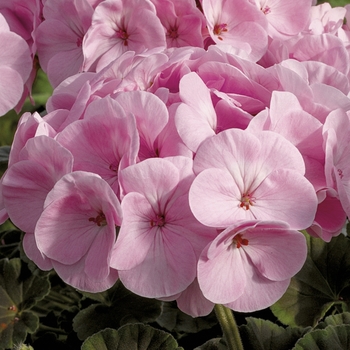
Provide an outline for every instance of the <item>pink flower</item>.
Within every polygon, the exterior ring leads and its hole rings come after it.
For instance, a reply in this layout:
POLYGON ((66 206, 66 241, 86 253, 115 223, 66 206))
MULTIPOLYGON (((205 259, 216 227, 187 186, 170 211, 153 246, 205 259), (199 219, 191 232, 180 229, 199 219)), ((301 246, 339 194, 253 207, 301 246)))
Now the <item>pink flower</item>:
POLYGON ((270 130, 280 134, 296 146, 302 155, 311 157, 320 160, 324 160, 324 152, 322 146, 323 141, 322 134, 322 125, 320 121, 305 111, 304 111, 295 95, 289 92, 281 91, 273 91, 271 98, 270 109, 266 110, 254 117, 246 130, 252 131, 259 130, 270 130))
POLYGON ((1 24, 0 29, 0 74, 1 78, 0 83, 0 116, 4 115, 8 111, 16 106, 20 101, 24 92, 24 86, 31 72, 33 63, 29 47, 24 39, 10 30, 3 17, 0 13, 1 24))
POLYGON ((84 63, 84 70, 98 71, 107 65, 126 51, 130 50, 139 53, 152 49, 158 48, 160 50, 166 47, 165 35, 164 30, 159 19, 156 15, 155 6, 148 0, 108 0, 101 2, 96 8, 92 20, 92 24, 83 41, 83 49, 85 58, 84 63), (142 25, 139 24, 142 18, 142 25))
POLYGON ((270 306, 284 294, 290 282, 290 278, 296 274, 304 264, 307 254, 306 241, 302 233, 291 229, 288 225, 282 222, 270 221, 253 221, 238 222, 221 232, 202 252, 198 265, 198 282, 204 296, 214 303, 223 304, 236 311, 243 312, 253 312, 270 306))
POLYGON ((327 33, 336 34, 337 30, 343 25, 344 21, 344 17, 346 17, 346 13, 347 11, 345 7, 333 7, 327 2, 314 6, 312 6, 310 12, 310 18, 309 29, 310 33, 314 34, 318 34, 327 33))
MULTIPOLYGON (((32 85, 35 79, 38 67, 36 63, 35 55, 37 48, 34 36, 38 26, 42 20, 42 5, 41 0, 29 0, 25 1, 21 0, 14 0, 10 1, 4 0, 0 0, 0 13, 5 17, 11 31, 15 33, 27 43, 29 50, 29 55, 28 60, 31 64, 23 63, 23 68, 27 66, 30 72, 28 77, 24 81, 24 85, 22 95, 14 109, 18 114, 28 96, 28 94, 33 104, 31 93, 32 85)), ((3 79, 3 74, 1 74, 1 75, 3 79)), ((1 39, 2 41, 6 39, 1 39)))
POLYGON ((57 137, 57 141, 73 153, 74 159, 74 170, 80 170, 92 172, 98 174, 109 183, 115 193, 119 196, 119 187, 118 176, 119 170, 132 164, 136 163, 136 159, 139 149, 139 138, 134 117, 130 114, 126 114, 117 102, 108 97, 92 102, 88 107, 83 120, 76 121, 67 126, 57 137))
POLYGON ((140 149, 138 155, 140 160, 152 157, 157 157, 160 155, 160 151, 156 142, 157 138, 168 122, 169 117, 167 108, 163 102, 158 97, 151 93, 143 91, 132 91, 121 93, 116 96, 116 100, 124 110, 126 114, 132 114, 135 116, 137 129, 140 139, 140 149))
POLYGON ((175 157, 170 159, 155 158, 147 159, 121 171, 120 181, 125 195, 121 203, 123 212, 123 223, 113 253, 111 266, 119 270, 120 279, 126 287, 138 295, 155 298, 172 296, 184 290, 192 283, 196 276, 196 270, 197 258, 206 244, 216 231, 205 227, 196 220, 190 210, 188 202, 188 189, 194 176, 192 170, 192 160, 184 157, 175 157))
POLYGON ((118 277, 117 271, 109 267, 111 251, 116 239, 116 227, 121 225, 122 215, 119 201, 107 183, 96 174, 78 171, 68 174, 58 181, 47 197, 44 206, 44 210, 36 226, 34 234, 39 251, 51 260, 52 265, 60 277, 67 283, 78 289, 91 292, 103 291, 111 287, 116 281, 118 277))
POLYGON ((265 15, 268 22, 268 34, 272 37, 289 38, 287 37, 299 34, 308 25, 309 15, 311 8, 311 1, 299 0, 292 1, 286 0, 250 0, 251 2, 256 4, 257 8, 265 15))
POLYGON ((55 140, 43 135, 32 138, 28 140, 25 146, 20 152, 18 161, 9 167, 2 179, 2 189, 4 204, 9 216, 15 225, 19 227, 22 231, 33 233, 37 222, 43 210, 45 200, 47 195, 62 176, 72 171, 73 161, 72 154, 55 140))
POLYGON ((197 219, 203 224, 214 227, 225 228, 235 223, 239 220, 278 220, 287 222, 294 229, 304 229, 311 225, 316 214, 317 198, 313 186, 303 175, 305 170, 304 163, 301 155, 295 147, 280 135, 267 131, 251 133, 237 129, 228 129, 208 139, 201 144, 194 159, 194 171, 198 174, 191 187, 189 197, 191 209, 197 219))
POLYGON ((350 216, 350 168, 349 164, 350 150, 350 123, 349 118, 343 110, 338 109, 329 114, 324 125, 323 131, 325 143, 326 162, 325 163, 325 173, 327 185, 337 191, 337 194, 342 206, 348 217, 350 216))
POLYGON ((203 47, 203 41, 202 30, 205 26, 205 19, 203 15, 196 7, 194 1, 184 0, 151 0, 156 7, 157 15, 165 28, 167 47, 173 47, 192 46, 203 47))
POLYGON ((180 136, 188 148, 194 152, 196 152, 199 145, 206 139, 214 135, 216 130, 217 122, 216 114, 212 103, 209 89, 205 85, 204 83, 195 72, 191 72, 182 78, 179 85, 180 93, 180 97, 183 102, 177 108, 175 116, 175 123, 180 136))
POLYGON ((216 44, 227 44, 236 49, 242 50, 249 59, 256 61, 261 58, 267 48, 267 34, 265 30, 267 26, 267 22, 255 5, 246 0, 225 1, 223 0, 203 0, 202 5, 205 17, 206 17, 209 34, 216 44))
POLYGON ((51 84, 55 87, 59 85, 64 79, 81 71, 82 70, 83 58, 82 44, 84 36, 91 24, 91 20, 93 12, 92 6, 85 0, 78 0, 74 1, 68 0, 47 0, 44 7, 43 12, 45 19, 38 28, 35 36, 38 48, 38 55, 41 66, 47 74, 51 84))

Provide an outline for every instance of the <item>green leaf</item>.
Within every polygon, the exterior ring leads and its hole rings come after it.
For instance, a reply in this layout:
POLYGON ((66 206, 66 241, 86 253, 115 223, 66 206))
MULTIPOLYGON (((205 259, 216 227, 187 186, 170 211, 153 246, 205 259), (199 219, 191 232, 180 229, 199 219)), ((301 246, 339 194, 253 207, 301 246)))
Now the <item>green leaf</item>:
POLYGON ((81 348, 81 350, 152 350, 150 349, 159 350, 179 350, 184 348, 179 347, 175 339, 170 334, 147 325, 139 324, 135 324, 131 325, 125 325, 118 330, 108 329, 103 330, 86 339, 81 348))
POLYGON ((307 235, 307 239, 309 252, 306 262, 300 272, 292 278, 290 285, 286 292, 279 301, 274 304, 271 309, 274 314, 282 323, 292 326, 314 326, 325 317, 326 313, 332 308, 338 312, 348 311, 350 307, 350 239, 341 234, 327 243, 318 238, 314 238, 307 235))
POLYGON ((298 339, 311 329, 311 327, 307 328, 291 327, 283 328, 270 321, 249 317, 247 319, 247 325, 243 325, 239 327, 240 332, 244 348, 246 349, 263 350, 287 350, 292 348, 298 339))
POLYGON ((223 338, 214 338, 204 343, 204 344, 200 346, 195 348, 194 350, 226 350, 228 349, 223 338))
POLYGON ((176 307, 176 303, 170 302, 163 302, 162 307, 162 314, 157 318, 156 322, 162 327, 171 332, 182 333, 197 333, 202 330, 211 328, 218 323, 217 317, 214 312, 205 317, 200 317, 194 318, 184 313, 176 307))
POLYGON ((34 350, 32 346, 21 343, 19 344, 18 345, 14 350, 34 350))
POLYGON ((36 78, 33 86, 32 93, 33 100, 35 101, 35 106, 44 106, 46 103, 48 98, 52 95, 53 89, 51 85, 48 80, 47 75, 41 70, 43 69, 39 69, 37 72, 36 78))
POLYGON ((118 328, 127 323, 136 323, 140 322, 145 323, 155 321, 157 317, 161 314, 161 302, 154 299, 144 298, 134 294, 129 291, 118 281, 115 286, 110 289, 103 294, 104 303, 100 303, 91 305, 85 309, 81 310, 73 320, 73 330, 77 332, 79 340, 83 340, 95 333, 105 328, 118 328))
POLYGON ((25 265, 18 257, 14 259, 4 259, 0 260, 0 349, 8 348, 12 348, 14 344, 17 344, 24 341, 28 333, 34 333, 38 326, 38 317, 28 310, 44 297, 49 292, 50 286, 48 280, 32 275, 25 265))
POLYGON ((318 329, 323 329, 330 325, 335 326, 337 325, 348 324, 350 325, 350 313, 348 312, 344 312, 344 313, 333 315, 331 315, 325 318, 324 322, 320 322, 317 326, 318 329))
POLYGON ((332 350, 341 350, 350 349, 350 325, 339 325, 335 326, 329 326, 324 329, 318 329, 306 334, 306 335, 297 342, 293 350, 332 350))

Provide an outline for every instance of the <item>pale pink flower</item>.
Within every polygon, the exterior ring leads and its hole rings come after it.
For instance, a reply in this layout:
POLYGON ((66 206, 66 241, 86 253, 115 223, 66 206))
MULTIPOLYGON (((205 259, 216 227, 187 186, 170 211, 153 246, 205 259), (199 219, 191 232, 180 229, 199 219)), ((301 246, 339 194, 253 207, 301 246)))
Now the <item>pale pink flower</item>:
POLYGON ((317 199, 314 188, 308 180, 303 176, 305 168, 301 154, 291 143, 277 133, 266 131, 251 133, 237 129, 228 129, 204 141, 199 147, 194 160, 194 171, 198 174, 191 187, 189 197, 191 209, 197 219, 202 223, 209 226, 220 228, 225 228, 240 220, 278 220, 287 222, 294 229, 304 229, 311 225, 316 214, 317 199))
MULTIPOLYGON (((8 169, 14 164, 20 161, 21 159, 20 155, 22 150, 25 146, 28 140, 36 136, 45 135, 45 136, 54 137, 56 133, 50 126, 49 124, 45 123, 38 113, 36 112, 32 114, 26 111, 21 117, 18 122, 17 127, 12 144, 8 164, 8 169)), ((8 215, 5 206, 2 191, 2 182, 5 176, 7 171, 6 171, 0 180, 0 222, 4 222, 8 219, 8 215)))
POLYGON ((44 203, 47 195, 62 176, 72 171, 73 163, 73 158, 71 153, 52 138, 43 135, 29 139, 24 147, 19 154, 17 162, 9 167, 2 179, 2 191, 4 204, 9 216, 15 225, 25 232, 34 232, 35 226, 43 210, 44 203))
POLYGON ((308 23, 311 6, 311 0, 296 0, 292 1, 286 0, 250 0, 251 2, 256 4, 257 7, 266 18, 268 22, 268 26, 267 31, 270 36, 274 38, 287 38, 291 36, 299 34, 300 32, 304 30, 308 23))
POLYGON ((50 83, 55 87, 59 85, 64 79, 81 71, 82 70, 83 58, 82 44, 84 36, 91 24, 91 20, 93 13, 93 9, 87 0, 47 0, 43 9, 43 14, 45 19, 38 28, 35 36, 38 48, 38 55, 41 67, 47 73, 50 83))
POLYGON ((311 157, 318 160, 324 159, 324 152, 322 146, 323 141, 322 132, 322 123, 310 114, 303 110, 296 96, 289 92, 283 91, 273 91, 271 99, 270 108, 255 116, 250 123, 247 130, 251 131, 260 130, 270 130, 280 134, 296 146, 302 155, 311 157))
MULTIPOLYGON (((5 17, 11 31, 15 33, 26 41, 29 49, 30 66, 28 63, 28 68, 30 72, 28 77, 24 81, 24 85, 22 95, 14 109, 18 113, 19 113, 28 95, 32 103, 34 104, 31 94, 32 85, 35 79, 38 67, 36 63, 35 55, 37 50, 35 39, 35 32, 42 20, 42 5, 41 0, 29 0, 25 1, 21 0, 14 0, 10 1, 4 0, 0 0, 0 13, 5 17)), ((5 39, 1 39, 2 42, 5 39)), ((1 74, 2 78, 3 74, 1 74)))
POLYGON ((117 95, 116 100, 124 110, 126 114, 132 113, 136 120, 136 125, 140 140, 140 148, 138 154, 139 160, 143 160, 152 157, 157 157, 160 155, 160 151, 156 143, 156 139, 167 124, 169 118, 168 111, 165 105, 158 97, 151 93, 143 91, 132 91, 121 93, 117 95))
POLYGON ((326 242, 330 242, 332 238, 340 234, 343 228, 346 223, 347 216, 344 210, 340 201, 337 197, 337 192, 331 189, 327 189, 318 192, 319 203, 317 209, 314 222, 306 231, 311 235, 315 237, 319 237, 326 242))
POLYGON ((349 165, 350 149, 350 123, 349 118, 343 110, 337 109, 329 114, 325 122, 323 130, 325 144, 324 144, 326 156, 325 161, 325 173, 327 185, 337 191, 338 197, 347 216, 350 216, 350 169, 349 165))
POLYGON ((157 15, 165 29, 166 37, 167 47, 173 47, 192 46, 203 47, 203 43, 204 39, 202 35, 202 31, 205 26, 205 19, 202 13, 197 8, 194 1, 188 0, 151 0, 155 6, 157 11, 157 15))
POLYGON ((116 196, 108 184, 96 174, 78 171, 68 174, 58 181, 46 199, 43 212, 39 219, 34 231, 36 243, 40 252, 50 259, 53 267, 60 277, 67 283, 80 290, 92 292, 99 292, 110 288, 116 281, 118 277, 118 272, 109 266, 111 255, 111 251, 116 239, 116 228, 121 225, 122 215, 120 204, 116 196))
POLYGON ((215 304, 204 297, 203 293, 199 286, 197 277, 180 295, 176 297, 177 307, 183 312, 194 317, 198 317, 207 316, 214 308, 215 304))
POLYGON ((204 296, 214 303, 223 304, 236 311, 243 312, 253 312, 270 306, 280 298, 289 286, 290 280, 302 267, 307 255, 307 247, 305 238, 302 233, 291 229, 286 223, 275 221, 259 221, 254 220, 235 223, 223 231, 203 250, 198 265, 198 282, 204 296))
POLYGON ((246 0, 224 1, 226 0, 203 0, 202 5, 210 36, 214 41, 218 45, 222 44, 229 45, 235 49, 243 50, 250 60, 256 61, 261 58, 267 48, 267 33, 266 31, 267 23, 266 19, 255 5, 246 0))
POLYGON ((179 134, 183 141, 190 150, 196 152, 200 143, 209 137, 215 135, 217 123, 216 114, 211 99, 210 92, 204 83, 194 71, 182 77, 179 87, 180 93, 179 95, 183 103, 180 103, 176 110, 175 117, 175 123, 179 134))
POLYGON ((334 67, 344 74, 348 74, 350 65, 349 62, 349 54, 341 39, 329 33, 326 33, 318 35, 303 35, 287 42, 290 55, 290 58, 293 58, 299 61, 318 61, 334 67))
POLYGON ((74 157, 74 170, 82 170, 92 172, 98 174, 109 183, 115 193, 119 196, 119 188, 118 175, 120 170, 132 164, 136 164, 136 159, 139 149, 139 139, 134 116, 130 114, 126 114, 119 104, 108 96, 104 98, 93 102, 88 106, 84 119, 76 121, 67 126, 57 137, 57 141, 69 150, 70 150, 74 157))
POLYGON ((342 27, 346 13, 346 8, 342 7, 333 7, 327 2, 314 6, 312 6, 310 12, 310 22, 308 27, 308 31, 312 34, 320 34, 327 33, 336 34, 337 30, 342 27))
POLYGON ((184 157, 174 157, 169 159, 157 158, 147 159, 121 171, 120 180, 125 195, 121 203, 123 212, 123 223, 113 253, 111 266, 119 270, 120 279, 127 288, 141 296, 161 298, 172 296, 185 290, 195 279, 197 258, 204 247, 217 231, 201 225, 192 215, 188 202, 188 190, 194 175, 192 171, 192 160, 184 157))
POLYGON ((156 14, 155 6, 148 0, 105 0, 96 7, 92 20, 91 26, 83 40, 84 62, 84 70, 99 71, 123 53, 129 50, 141 53, 147 50, 158 48, 160 50, 164 49, 166 45, 164 30, 160 21, 156 14), (139 24, 142 20, 142 25, 139 24))
POLYGON ((0 34, 0 74, 1 78, 0 83, 0 116, 4 115, 7 112, 15 107, 19 104, 23 94, 28 95, 25 91, 24 86, 31 72, 33 63, 29 47, 24 39, 17 34, 11 31, 7 25, 2 15, 0 14, 1 21, 0 34))

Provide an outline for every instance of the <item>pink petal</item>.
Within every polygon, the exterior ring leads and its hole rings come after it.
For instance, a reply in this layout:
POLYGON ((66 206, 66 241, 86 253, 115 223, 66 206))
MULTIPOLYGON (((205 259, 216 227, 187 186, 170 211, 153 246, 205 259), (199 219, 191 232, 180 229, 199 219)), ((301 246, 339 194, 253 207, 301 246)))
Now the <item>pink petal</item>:
POLYGON ((207 253, 211 245, 208 245, 202 252, 198 265, 198 282, 204 296, 213 303, 225 304, 237 299, 244 293, 247 282, 242 261, 242 250, 232 248, 228 243, 215 246, 216 253, 212 258, 208 258, 207 253))
POLYGON ((185 239, 179 235, 168 232, 165 228, 162 233, 158 233, 154 236, 150 252, 142 263, 131 270, 119 271, 120 278, 124 285, 133 292, 139 295, 147 297, 156 298, 171 296, 183 291, 192 283, 196 275, 196 256, 190 243, 185 239))
POLYGON ((287 289, 291 279, 287 279, 283 281, 272 281, 265 278, 259 273, 256 270, 254 265, 250 262, 248 256, 242 257, 244 267, 242 272, 246 277, 247 282, 243 293, 240 297, 233 301, 228 303, 225 305, 233 310, 240 312, 254 312, 268 307, 275 303, 279 299, 280 299, 287 289))

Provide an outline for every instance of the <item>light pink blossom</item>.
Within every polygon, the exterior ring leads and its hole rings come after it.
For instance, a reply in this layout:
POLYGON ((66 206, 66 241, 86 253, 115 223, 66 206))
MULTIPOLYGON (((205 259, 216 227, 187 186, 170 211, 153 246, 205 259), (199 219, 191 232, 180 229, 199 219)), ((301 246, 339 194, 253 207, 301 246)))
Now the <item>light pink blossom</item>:
POLYGON ((91 26, 83 40, 84 62, 84 70, 99 71, 123 53, 129 50, 138 53, 157 48, 161 51, 166 45, 164 30, 159 19, 156 15, 156 11, 154 5, 148 0, 105 0, 96 7, 92 20, 91 26), (142 19, 142 25, 140 25, 140 19, 142 19))
POLYGON ((2 191, 4 204, 9 216, 15 225, 25 232, 34 232, 35 226, 43 210, 45 200, 47 195, 62 176, 72 171, 73 163, 73 159, 72 154, 55 140, 43 135, 32 138, 28 140, 25 146, 20 152, 18 161, 9 167, 2 179, 2 191))
POLYGON ((189 197, 191 209, 197 219, 202 223, 209 226, 220 228, 225 228, 240 220, 278 220, 287 222, 294 229, 304 229, 312 224, 316 212, 317 200, 314 188, 308 180, 303 176, 305 168, 301 154, 291 143, 278 134, 268 131, 251 133, 237 129, 228 129, 204 141, 199 147, 194 160, 194 171, 198 174, 191 187, 189 197))
POLYGON ((76 121, 67 126, 57 137, 57 141, 69 150, 70 150, 74 157, 74 170, 82 170, 92 172, 100 175, 103 179, 107 181, 119 197, 119 187, 118 176, 120 169, 136 163, 136 158, 139 151, 139 139, 134 116, 130 114, 126 114, 119 104, 111 98, 107 97, 93 102, 88 107, 83 120, 76 121))
POLYGON ((223 304, 236 311, 245 312, 256 311, 268 307, 278 300, 285 292, 290 282, 290 278, 296 274, 304 264, 307 254, 306 241, 302 233, 291 229, 284 222, 268 221, 253 221, 238 222, 221 232, 202 252, 198 265, 198 282, 204 296, 214 303, 223 304))
POLYGON ((41 23, 36 32, 36 40, 38 48, 38 55, 41 67, 47 73, 49 80, 53 87, 58 86, 64 79, 77 73, 82 71, 83 57, 82 44, 84 36, 91 24, 91 20, 93 13, 93 9, 87 0, 77 0, 73 1, 69 0, 47 0, 43 9, 45 20, 41 23))
POLYGON ((267 31, 266 33, 267 21, 255 5, 246 0, 227 1, 223 0, 203 0, 202 3, 203 12, 207 21, 208 30, 211 37, 217 45, 223 44, 232 46, 234 48, 244 51, 248 58, 255 61, 261 58, 267 48, 267 31))
POLYGON ((112 286, 118 278, 118 272, 109 266, 111 251, 116 239, 116 228, 121 225, 122 215, 119 201, 109 185, 96 174, 85 172, 73 172, 63 177, 56 184, 46 199, 43 212, 39 219, 34 232, 38 250, 51 260, 52 265, 60 277, 67 283, 80 290, 92 292, 104 291, 112 286))
POLYGON ((33 63, 29 47, 24 39, 17 34, 11 31, 7 25, 2 15, 0 13, 1 22, 2 24, 0 28, 0 74, 1 78, 0 83, 0 116, 4 115, 8 111, 16 106, 20 101, 24 92, 24 86, 31 72, 33 63))
POLYGON ((125 195, 121 203, 123 212, 123 223, 113 253, 111 266, 119 270, 120 279, 127 288, 139 295, 158 298, 172 296, 186 289, 195 280, 197 258, 208 240, 216 231, 203 226, 193 217, 188 202, 188 189, 194 176, 192 170, 192 160, 184 157, 175 157, 167 159, 155 158, 147 159, 121 171, 120 181, 125 195))

